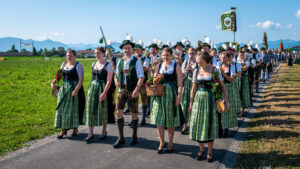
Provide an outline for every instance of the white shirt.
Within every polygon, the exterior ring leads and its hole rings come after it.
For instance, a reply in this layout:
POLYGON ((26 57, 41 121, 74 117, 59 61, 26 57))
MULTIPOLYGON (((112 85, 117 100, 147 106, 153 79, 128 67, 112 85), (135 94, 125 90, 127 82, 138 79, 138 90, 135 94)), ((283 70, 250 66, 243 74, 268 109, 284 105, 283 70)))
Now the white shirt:
POLYGON ((189 58, 189 55, 187 54, 185 54, 185 60, 183 61, 187 60, 188 62, 189 58))
MULTIPOLYGON (((198 79, 199 80, 210 80, 212 79, 212 75, 211 74, 208 76, 201 76, 198 74, 196 73, 200 71, 201 70, 197 71, 197 68, 193 73, 193 83, 196 83, 198 79)), ((212 69, 214 68, 214 72, 219 74, 219 77, 221 81, 223 81, 223 77, 222 77, 221 73, 216 67, 212 67, 212 69)), ((212 70, 211 71, 212 74, 212 70)))
MULTIPOLYGON (((111 63, 108 62, 107 67, 106 65, 106 70, 108 73, 112 73, 113 71, 111 63)), ((92 67, 94 70, 99 70, 103 69, 104 66, 107 62, 104 63, 103 66, 98 69, 96 69, 97 62, 99 64, 98 60, 96 63, 95 61, 95 66, 93 62, 92 67)), ((108 77, 107 75, 107 79, 108 81, 108 77)))
MULTIPOLYGON (((77 74, 79 78, 82 77, 84 77, 84 69, 81 63, 78 62, 77 66, 76 67, 77 74)), ((74 68, 75 67, 67 69, 66 69, 64 65, 64 63, 62 63, 61 68, 62 69, 66 70, 70 70, 74 68)), ((77 62, 76 60, 75 64, 75 66, 77 62)))
POLYGON ((236 72, 241 72, 241 68, 242 68, 241 64, 239 62, 235 62, 233 66, 235 67, 235 63, 236 65, 236 72))
MULTIPOLYGON (((140 60, 138 59, 137 59, 135 67, 136 69, 136 73, 138 78, 140 78, 144 77, 144 73, 142 64, 140 60)), ((134 56, 131 56, 129 60, 126 61, 124 58, 124 68, 128 68, 129 70, 129 66, 130 62, 134 59, 134 56)), ((119 69, 118 69, 120 61, 119 63, 119 59, 117 62, 117 65, 116 72, 117 76, 121 75, 119 73, 119 69)), ((124 85, 128 84, 126 82, 126 76, 129 74, 124 74, 125 76, 124 81, 124 85)))
POLYGON ((218 60, 214 55, 213 58, 212 64, 216 67, 218 67, 222 64, 220 60, 218 60))
POLYGON ((144 63, 143 61, 143 66, 147 68, 148 70, 149 66, 150 63, 148 62, 150 62, 148 57, 146 57, 146 59, 144 55, 141 57, 141 59, 139 59, 140 61, 142 58, 145 58, 144 63))
POLYGON ((175 65, 175 63, 173 62, 169 65, 168 65, 166 70, 165 68, 165 63, 163 62, 159 71, 160 74, 173 74, 173 72, 177 70, 174 70, 175 65))
POLYGON ((158 55, 155 55, 154 58, 150 56, 149 55, 150 61, 150 63, 153 64, 153 63, 158 57, 158 55))

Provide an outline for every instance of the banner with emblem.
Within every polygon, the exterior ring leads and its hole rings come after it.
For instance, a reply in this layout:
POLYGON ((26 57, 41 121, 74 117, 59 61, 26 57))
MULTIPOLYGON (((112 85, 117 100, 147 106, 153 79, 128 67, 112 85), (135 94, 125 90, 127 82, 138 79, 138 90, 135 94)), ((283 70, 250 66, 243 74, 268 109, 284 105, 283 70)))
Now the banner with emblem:
POLYGON ((221 30, 224 31, 231 31, 232 29, 232 24, 231 15, 231 11, 223 13, 221 15, 221 30))
POLYGON ((33 44, 31 43, 26 43, 22 42, 22 46, 25 47, 33 47, 33 44))

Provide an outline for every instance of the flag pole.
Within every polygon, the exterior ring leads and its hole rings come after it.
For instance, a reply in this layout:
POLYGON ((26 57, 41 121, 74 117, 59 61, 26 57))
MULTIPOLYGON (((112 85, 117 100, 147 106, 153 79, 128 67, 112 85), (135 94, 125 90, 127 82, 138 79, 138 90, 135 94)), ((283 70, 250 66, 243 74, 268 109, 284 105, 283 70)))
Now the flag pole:
POLYGON ((233 41, 235 44, 235 30, 233 33, 233 41))

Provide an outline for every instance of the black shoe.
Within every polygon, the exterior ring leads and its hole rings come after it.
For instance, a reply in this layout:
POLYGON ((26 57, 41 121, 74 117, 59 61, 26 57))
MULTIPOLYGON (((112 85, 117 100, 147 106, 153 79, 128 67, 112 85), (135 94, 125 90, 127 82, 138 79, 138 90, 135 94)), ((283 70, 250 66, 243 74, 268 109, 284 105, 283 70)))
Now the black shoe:
POLYGON ((57 139, 62 139, 64 135, 67 136, 67 130, 63 130, 61 135, 59 135, 58 134, 57 139))
POLYGON ((205 153, 205 151, 200 151, 197 155, 196 160, 198 160, 199 161, 205 159, 203 157, 205 153), (201 153, 201 155, 198 154, 201 153))
POLYGON ((166 151, 168 153, 172 153, 174 149, 173 148, 173 144, 171 148, 170 148, 168 144, 168 147, 166 151))
POLYGON ((212 154, 207 154, 211 156, 209 159, 207 156, 207 161, 209 162, 213 162, 213 159, 212 154))
POLYGON ((166 146, 166 142, 164 145, 165 146, 159 146, 158 150, 157 148, 157 153, 160 154, 162 154, 163 150, 166 146))
POLYGON ((142 120, 140 124, 142 127, 142 125, 146 125, 146 120, 142 120))
POLYGON ((74 131, 71 136, 72 137, 74 137, 78 135, 78 130, 77 128, 75 133, 74 131))
POLYGON ((92 137, 87 138, 84 140, 87 144, 92 142, 94 138, 94 135, 90 136, 92 137))
POLYGON ((120 148, 121 146, 121 145, 125 144, 125 140, 123 139, 118 139, 117 142, 112 146, 115 148, 120 148))
POLYGON ((225 129, 224 132, 224 137, 228 137, 228 129, 225 129))
POLYGON ((129 109, 125 109, 127 110, 123 111, 123 114, 128 115, 130 114, 130 110, 129 109))
POLYGON ((129 124, 128 122, 128 127, 129 125, 132 129, 132 120, 129 124))
POLYGON ((100 135, 102 136, 98 139, 100 140, 104 140, 105 139, 107 135, 107 131, 106 130, 105 135, 100 135))
POLYGON ((189 134, 189 130, 187 129, 186 129, 182 131, 181 132, 182 135, 186 135, 189 134))

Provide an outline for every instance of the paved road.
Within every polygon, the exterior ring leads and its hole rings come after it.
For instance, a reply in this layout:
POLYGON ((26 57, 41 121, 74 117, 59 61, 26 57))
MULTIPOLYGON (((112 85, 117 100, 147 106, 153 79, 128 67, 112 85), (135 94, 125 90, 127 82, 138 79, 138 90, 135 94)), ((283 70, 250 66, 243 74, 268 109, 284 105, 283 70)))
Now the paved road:
MULTIPOLYGON (((234 142, 234 139, 241 139, 239 138, 234 138, 238 131, 238 127, 234 128, 229 131, 229 138, 216 139, 214 147, 213 154, 215 161, 209 164, 206 160, 200 161, 195 160, 196 155, 199 150, 197 143, 189 139, 188 136, 181 135, 179 128, 176 132, 174 139, 174 152, 170 154, 157 154, 156 150, 160 144, 155 126, 149 125, 138 128, 139 143, 135 146, 129 146, 132 130, 129 126, 124 127, 124 134, 126 138, 126 145, 119 149, 112 148, 112 145, 117 138, 117 126, 112 124, 113 125, 108 125, 108 135, 107 139, 102 141, 98 140, 102 129, 101 127, 95 127, 95 141, 91 144, 86 144, 83 140, 87 137, 88 129, 87 127, 81 127, 80 133, 77 137, 73 138, 70 137, 70 131, 65 139, 59 140, 53 137, 46 143, 36 147, 28 151, 19 154, 11 158, 0 160, 0 169, 52 169, 56 168, 73 169, 119 168, 126 169, 162 168, 181 168, 185 169, 200 168, 219 168, 225 154, 230 156, 235 157, 236 153, 228 150, 229 146, 234 142)), ((225 161, 222 165, 226 167, 230 167, 230 158, 225 165, 225 161)), ((239 125, 240 127, 244 119, 239 117, 239 125)), ((130 116, 125 116, 125 122, 129 122, 130 116)), ((167 140, 167 130, 166 132, 166 142, 167 140)), ((149 119, 146 120, 149 124, 149 119)))

